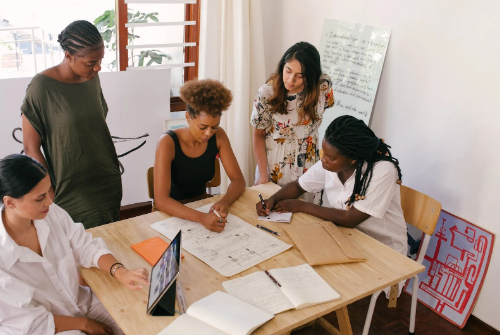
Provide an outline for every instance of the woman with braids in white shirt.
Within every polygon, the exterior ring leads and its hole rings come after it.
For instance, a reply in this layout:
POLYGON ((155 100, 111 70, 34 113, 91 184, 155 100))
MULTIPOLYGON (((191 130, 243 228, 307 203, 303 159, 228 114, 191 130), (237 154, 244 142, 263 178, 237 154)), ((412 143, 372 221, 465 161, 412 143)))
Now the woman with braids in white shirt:
POLYGON ((30 157, 22 155, 9 155, 0 161, 0 202, 2 202, 0 225, 0 334, 20 335, 25 334, 53 334, 63 332, 68 335, 89 334, 124 334, 91 290, 78 284, 77 264, 85 268, 98 267, 118 280, 131 290, 141 289, 143 284, 148 284, 148 273, 146 269, 128 270, 114 258, 102 240, 98 238, 93 239, 91 233, 86 233, 82 224, 75 224, 68 213, 53 203, 48 193, 52 183, 45 167, 30 157))

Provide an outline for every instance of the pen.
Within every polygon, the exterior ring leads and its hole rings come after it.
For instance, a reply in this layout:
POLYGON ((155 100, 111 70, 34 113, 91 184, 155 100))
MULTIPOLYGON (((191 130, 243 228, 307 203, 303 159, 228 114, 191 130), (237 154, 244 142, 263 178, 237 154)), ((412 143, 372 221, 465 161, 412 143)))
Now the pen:
POLYGON ((271 280, 279 287, 281 287, 280 283, 266 270, 264 272, 268 275, 271 280))
POLYGON ((268 232, 273 234, 276 235, 280 236, 281 234, 270 229, 262 226, 261 225, 257 225, 257 227, 268 232))
POLYGON ((177 280, 176 287, 177 297, 176 295, 180 314, 184 314, 186 311, 186 304, 182 289, 182 287, 179 281, 180 280, 177 280))
POLYGON ((264 210, 267 210, 265 203, 261 194, 259 194, 259 197, 264 210))

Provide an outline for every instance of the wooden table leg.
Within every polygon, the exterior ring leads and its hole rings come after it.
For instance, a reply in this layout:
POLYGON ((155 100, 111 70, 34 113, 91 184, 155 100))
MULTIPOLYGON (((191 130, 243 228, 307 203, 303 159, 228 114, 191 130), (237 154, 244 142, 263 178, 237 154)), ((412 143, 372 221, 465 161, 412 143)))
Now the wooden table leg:
POLYGON ((342 335, 353 335, 353 334, 349 318, 348 311, 346 306, 345 306, 340 309, 336 311, 336 313, 338 320, 340 331, 342 335))

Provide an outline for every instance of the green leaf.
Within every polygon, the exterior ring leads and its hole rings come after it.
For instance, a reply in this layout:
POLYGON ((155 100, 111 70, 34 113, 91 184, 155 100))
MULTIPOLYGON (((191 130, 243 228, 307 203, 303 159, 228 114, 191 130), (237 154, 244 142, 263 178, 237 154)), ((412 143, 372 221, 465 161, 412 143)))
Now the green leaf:
POLYGON ((151 59, 146 65, 146 66, 150 66, 153 62, 153 59, 151 59))
POLYGON ((107 29, 107 30, 101 33, 101 35, 104 41, 107 41, 105 42, 110 43, 112 35, 113 35, 113 32, 109 29, 107 29))
POLYGON ((156 21, 154 22, 159 22, 159 19, 155 16, 150 16, 151 20, 156 21))
POLYGON ((144 58, 145 57, 139 56, 139 61, 138 66, 143 66, 144 62, 144 58))

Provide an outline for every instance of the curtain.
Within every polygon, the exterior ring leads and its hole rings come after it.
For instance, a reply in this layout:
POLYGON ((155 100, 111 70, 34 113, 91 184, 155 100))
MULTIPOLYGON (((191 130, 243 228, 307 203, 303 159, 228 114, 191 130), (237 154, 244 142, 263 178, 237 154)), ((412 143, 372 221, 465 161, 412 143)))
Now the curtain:
MULTIPOLYGON (((221 121, 221 125, 228 135, 230 142, 248 186, 253 185, 255 166, 253 157, 250 118, 254 98, 259 87, 265 83, 265 71, 264 48, 262 14, 262 0, 202 0, 201 5, 199 59, 199 79, 209 78, 219 80, 233 93, 233 102, 228 111, 224 112, 221 121)), ((229 181, 221 165, 221 194, 226 192, 229 181)))

